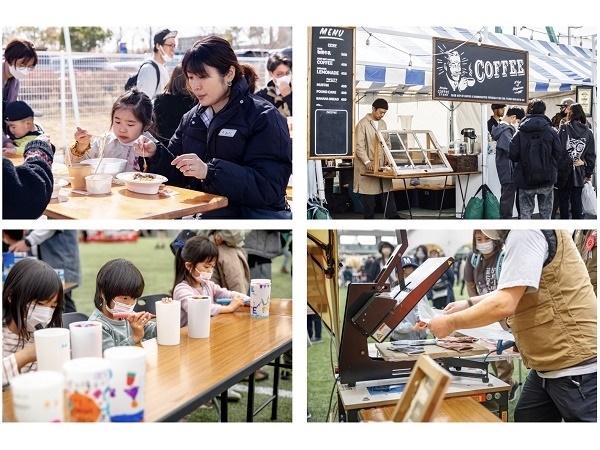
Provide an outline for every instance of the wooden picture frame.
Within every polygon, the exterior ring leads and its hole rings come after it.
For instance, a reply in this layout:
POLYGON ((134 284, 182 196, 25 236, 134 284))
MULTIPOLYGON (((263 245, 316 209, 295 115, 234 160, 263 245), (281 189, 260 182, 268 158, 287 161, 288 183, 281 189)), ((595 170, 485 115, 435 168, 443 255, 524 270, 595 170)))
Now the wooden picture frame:
POLYGON ((397 403, 391 418, 395 422, 428 422, 432 420, 437 410, 444 399, 444 395, 450 383, 451 375, 431 358, 425 355, 421 355, 414 366, 406 386, 400 398, 397 403))

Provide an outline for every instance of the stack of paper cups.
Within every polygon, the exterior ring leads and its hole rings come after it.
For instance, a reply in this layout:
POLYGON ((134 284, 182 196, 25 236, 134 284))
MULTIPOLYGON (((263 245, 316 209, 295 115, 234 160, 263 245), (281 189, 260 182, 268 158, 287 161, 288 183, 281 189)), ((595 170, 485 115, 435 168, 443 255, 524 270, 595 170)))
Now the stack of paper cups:
POLYGON ((110 422, 109 401, 111 371, 109 361, 100 357, 84 357, 68 361, 63 365, 65 376, 65 388, 67 403, 68 417, 70 422, 110 422))
POLYGON ((191 296, 187 298, 188 312, 188 336, 191 338, 208 338, 210 333, 210 309, 212 301, 211 297, 207 296, 191 296))
POLYGON ((155 303, 156 311, 157 337, 157 344, 162 345, 178 345, 180 342, 180 315, 181 305, 179 301, 175 301, 165 302, 161 300, 155 303))
POLYGON ((250 283, 250 316, 258 318, 269 316, 271 285, 271 279, 252 279, 250 283))
POLYGON ((53 371, 38 371, 36 372, 29 372, 18 376, 10 380, 15 418, 19 422, 64 422, 64 375, 53 371))
POLYGON ((70 348, 70 331, 64 328, 47 328, 34 331, 34 338, 36 349, 37 366, 38 370, 51 370, 63 374, 63 364, 70 359, 71 355, 70 348))
POLYGON ((105 349, 104 358, 109 361, 112 373, 110 383, 109 411, 112 422, 138 422, 144 419, 144 405, 146 362, 146 352, 143 348, 132 346, 122 346, 105 349))
POLYGON ((71 335, 71 340, 72 358, 93 357, 102 357, 102 326, 100 322, 94 321, 80 321, 69 324, 69 327, 71 335))

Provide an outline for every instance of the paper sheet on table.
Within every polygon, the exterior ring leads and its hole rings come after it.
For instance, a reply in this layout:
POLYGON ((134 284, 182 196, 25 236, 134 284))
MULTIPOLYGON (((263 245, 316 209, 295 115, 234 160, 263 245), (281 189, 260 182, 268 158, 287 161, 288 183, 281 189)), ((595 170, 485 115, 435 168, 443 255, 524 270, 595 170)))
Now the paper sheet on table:
MULTIPOLYGON (((468 329, 456 330, 458 332, 464 335, 479 338, 477 339, 498 340, 510 340, 514 341, 514 335, 508 331, 504 330, 498 322, 493 322, 495 323, 482 327, 468 329)), ((431 319, 440 315, 445 315, 444 311, 433 308, 428 302, 422 301, 418 303, 418 311, 420 319, 421 320, 428 323, 431 319)))

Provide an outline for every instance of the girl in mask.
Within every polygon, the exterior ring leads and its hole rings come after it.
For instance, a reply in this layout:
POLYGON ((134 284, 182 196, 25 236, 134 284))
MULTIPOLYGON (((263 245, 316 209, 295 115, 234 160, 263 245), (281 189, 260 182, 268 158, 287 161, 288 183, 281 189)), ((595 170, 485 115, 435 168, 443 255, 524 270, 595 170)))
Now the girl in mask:
POLYGON ((192 296, 204 295, 211 297, 213 301, 211 308, 211 316, 223 313, 232 313, 244 304, 248 298, 246 294, 225 289, 210 280, 217 262, 218 254, 218 247, 206 237, 200 236, 195 236, 188 239, 185 243, 177 241, 173 244, 177 247, 175 262, 175 278, 172 298, 181 302, 181 327, 186 326, 188 322, 187 311, 188 313, 187 297, 192 296), (218 298, 225 298, 232 299, 228 306, 215 303, 218 298))
POLYGON ((271 79, 263 89, 260 90, 255 94, 271 102, 285 117, 292 117, 292 89, 291 85, 292 77, 292 59, 282 53, 276 52, 270 55, 267 62, 267 69, 271 79))
POLYGON ((145 171, 145 160, 143 156, 137 156, 133 147, 136 140, 142 135, 154 142, 158 142, 149 131, 154 131, 154 124, 152 119, 153 107, 151 100, 147 95, 140 91, 133 89, 122 94, 113 105, 111 115, 111 131, 103 136, 94 137, 86 130, 78 127, 74 135, 75 140, 67 153, 73 163, 78 163, 85 159, 99 158, 102 154, 107 158, 118 158, 128 160, 124 172, 134 172, 145 171), (104 146, 101 144, 104 139, 104 146))
MULTIPOLYGON (((2 66, 2 110, 5 111, 7 104, 18 100, 21 80, 31 72, 38 63, 38 57, 34 46, 29 40, 15 38, 10 41, 5 48, 2 66)), ((3 120, 3 129, 2 144, 3 148, 13 146, 12 142, 5 130, 6 125, 3 120)))
POLYGON ((114 346, 133 346, 144 340, 156 337, 156 322, 150 322, 151 314, 147 312, 133 312, 138 297, 142 295, 145 284, 142 274, 130 261, 123 259, 114 259, 106 263, 98 272, 96 282, 96 290, 94 298, 94 304, 96 308, 89 317, 89 321, 97 321, 102 324, 103 336, 102 341, 103 351, 114 346), (118 313, 130 313, 124 318, 114 316, 118 313))
POLYGON ((36 357, 33 333, 38 329, 50 327, 61 327, 62 323, 63 289, 62 283, 56 272, 47 264, 37 259, 27 258, 18 262, 10 269, 3 287, 3 305, 2 309, 3 319, 2 327, 3 335, 2 343, 3 349, 3 386, 8 384, 11 378, 15 377, 22 373, 36 370, 36 357))

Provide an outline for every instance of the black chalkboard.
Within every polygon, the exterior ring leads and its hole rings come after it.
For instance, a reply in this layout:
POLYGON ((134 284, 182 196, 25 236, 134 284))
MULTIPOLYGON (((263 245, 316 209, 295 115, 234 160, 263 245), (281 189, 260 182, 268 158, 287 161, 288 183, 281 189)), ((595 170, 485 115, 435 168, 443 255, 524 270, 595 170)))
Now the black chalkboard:
POLYGON ((487 45, 439 38, 433 38, 433 100, 467 101, 485 103, 527 104, 528 100, 529 78, 529 60, 527 51, 517 50, 487 45))
POLYGON ((340 158, 352 156, 353 116, 354 68, 354 28, 324 27, 311 27, 309 97, 309 159, 340 158))

